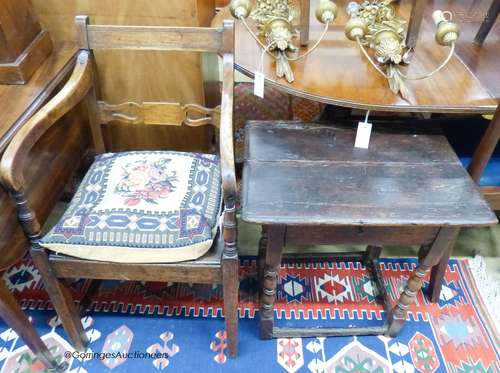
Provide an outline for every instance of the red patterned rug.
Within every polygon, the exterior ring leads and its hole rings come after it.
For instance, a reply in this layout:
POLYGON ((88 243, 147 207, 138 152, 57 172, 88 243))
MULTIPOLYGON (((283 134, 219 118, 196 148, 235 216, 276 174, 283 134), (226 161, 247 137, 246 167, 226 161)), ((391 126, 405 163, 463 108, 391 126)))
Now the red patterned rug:
MULTIPOLYGON (((425 372, 500 372, 498 344, 499 340, 494 313, 489 312, 479 293, 477 277, 471 269, 472 260, 450 260, 440 300, 437 304, 430 303, 421 291, 416 302, 410 309, 407 322, 400 336, 392 339, 384 337, 286 338, 270 342, 259 341, 257 334, 257 320, 253 320, 258 308, 258 295, 255 257, 241 259, 240 274, 240 314, 242 318, 240 326, 240 357, 236 360, 227 360, 225 353, 225 336, 220 323, 213 324, 222 314, 221 288, 217 287, 200 288, 186 284, 125 282, 111 281, 102 284, 91 306, 91 319, 96 322, 88 332, 98 337, 92 348, 99 351, 100 335, 113 339, 118 334, 134 339, 133 348, 147 351, 152 334, 167 338, 170 347, 176 330, 176 357, 171 359, 181 371, 196 370, 197 364, 207 371, 220 370, 222 365, 229 370, 251 371, 261 361, 266 361, 262 371, 355 372, 391 372, 402 373, 425 372), (175 316, 169 318, 152 316, 141 317, 145 314, 175 316), (179 347, 186 355, 180 358, 179 347)), ((385 316, 382 306, 376 302, 377 290, 366 269, 361 264, 322 262, 292 262, 283 264, 280 272, 276 315, 280 326, 362 326, 381 324, 385 316)), ((41 333, 45 332, 44 320, 49 318, 40 310, 52 309, 40 280, 40 276, 28 258, 7 272, 4 278, 22 305, 29 309, 41 333)), ((383 282, 390 299, 394 302, 416 264, 414 259, 383 259, 381 263, 383 282)), ((114 363, 97 362, 91 368, 90 362, 74 360, 72 372, 102 372, 114 363)), ((116 371, 127 371, 125 367, 156 372, 149 362, 122 362, 116 371)), ((71 284, 76 298, 80 298, 89 285, 87 281, 76 280, 71 284)), ((12 352, 4 354, 6 366, 20 368, 8 358, 26 349, 10 347, 12 352)), ((7 351, 8 344, 2 348, 3 327, 0 323, 0 369, 3 373, 2 352, 7 351)), ((48 335, 55 339, 61 332, 53 326, 48 335)), ((132 348, 130 343, 122 348, 132 348)), ((15 372, 6 368, 5 372, 15 372)))

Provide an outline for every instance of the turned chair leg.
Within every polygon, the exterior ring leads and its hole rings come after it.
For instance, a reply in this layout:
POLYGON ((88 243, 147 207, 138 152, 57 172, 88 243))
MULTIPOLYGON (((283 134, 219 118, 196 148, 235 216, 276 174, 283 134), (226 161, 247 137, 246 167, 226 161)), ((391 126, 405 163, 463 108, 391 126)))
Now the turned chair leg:
POLYGON ((35 265, 41 274, 42 279, 49 296, 66 332, 71 340, 75 348, 80 351, 85 351, 88 340, 83 328, 77 308, 74 303, 70 291, 66 286, 63 281, 57 279, 51 269, 46 251, 41 247, 32 247, 30 253, 35 265))
POLYGON ((267 232, 268 236, 263 285, 260 306, 260 334, 262 339, 269 339, 273 337, 274 315, 274 305, 276 298, 276 291, 278 279, 278 274, 282 256, 282 252, 285 240, 285 226, 267 226, 267 232))
POLYGON ((60 365, 50 352, 37 333, 33 325, 31 324, 14 297, 7 288, 2 278, 2 274, 0 271, 0 317, 17 333, 36 356, 47 368, 57 370, 64 370, 63 364, 60 365))
POLYGON ((429 251, 421 261, 409 279, 401 295, 388 318, 389 326, 387 334, 391 337, 398 335, 406 319, 407 313, 410 306, 414 301, 418 292, 423 287, 423 280, 430 268, 438 264, 441 258, 448 255, 455 243, 459 232, 459 228, 450 227, 440 229, 429 251))

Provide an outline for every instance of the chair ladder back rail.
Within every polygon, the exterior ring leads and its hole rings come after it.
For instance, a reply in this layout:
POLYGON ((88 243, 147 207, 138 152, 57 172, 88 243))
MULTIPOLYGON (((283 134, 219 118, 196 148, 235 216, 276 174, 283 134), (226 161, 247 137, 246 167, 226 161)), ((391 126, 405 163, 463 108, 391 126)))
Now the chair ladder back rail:
POLYGON ((93 25, 86 23, 86 30, 86 40, 80 37, 79 40, 83 45, 87 44, 89 49, 117 49, 175 51, 212 52, 219 52, 222 50, 223 40, 222 35, 223 31, 219 28, 197 27, 136 26, 114 25, 93 25))
POLYGON ((224 217, 223 221, 224 237, 224 251, 223 256, 226 258, 234 258, 238 256, 236 243, 237 233, 236 210, 236 183, 234 153, 233 118, 234 68, 234 23, 231 21, 225 21, 223 26, 224 30, 223 74, 222 83, 222 94, 219 144, 220 148, 221 170, 223 187, 224 205, 224 217))
POLYGON ((178 103, 154 102, 144 102, 140 103, 132 102, 128 102, 117 104, 110 104, 104 101, 99 101, 97 105, 98 119, 100 123, 107 124, 113 121, 119 121, 131 124, 177 126, 186 125, 192 127, 197 127, 210 124, 216 127, 220 126, 220 106, 211 109, 195 104, 190 104, 182 105, 178 103))
POLYGON ((0 163, 0 178, 4 186, 10 191, 21 191, 24 185, 24 180, 23 173, 26 160, 31 149, 45 132, 51 128, 56 122, 84 99, 93 85, 92 70, 88 51, 82 50, 77 56, 76 64, 72 74, 69 79, 60 91, 43 106, 39 111, 34 114, 16 134, 5 151, 0 163))

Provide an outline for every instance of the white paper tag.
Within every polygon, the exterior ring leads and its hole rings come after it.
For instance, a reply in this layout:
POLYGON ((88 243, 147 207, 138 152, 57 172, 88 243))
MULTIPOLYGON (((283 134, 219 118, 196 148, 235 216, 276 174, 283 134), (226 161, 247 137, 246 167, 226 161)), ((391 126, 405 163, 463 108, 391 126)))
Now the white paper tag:
POLYGON ((255 72, 254 83, 254 95, 255 95, 261 98, 264 98, 264 74, 261 72, 255 72))
POLYGON ((358 125, 355 142, 355 147, 360 148, 368 149, 369 145, 370 137, 372 128, 372 124, 367 122, 359 122, 358 125))

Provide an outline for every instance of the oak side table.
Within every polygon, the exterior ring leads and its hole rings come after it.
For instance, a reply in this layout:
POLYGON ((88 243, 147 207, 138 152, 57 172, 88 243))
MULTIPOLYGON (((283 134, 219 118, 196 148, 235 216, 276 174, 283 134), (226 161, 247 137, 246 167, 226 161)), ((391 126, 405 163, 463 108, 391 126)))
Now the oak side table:
MULTIPOLYGON (((373 132, 369 149, 354 148, 355 134, 353 130, 327 125, 292 122, 248 122, 246 129, 246 144, 242 188, 242 220, 263 226, 263 235, 259 251, 259 259, 262 284, 260 316, 261 338, 381 334, 396 336, 404 324, 408 308, 423 285, 423 280, 429 270, 437 267, 441 258, 454 243, 461 227, 494 225, 498 220, 443 136, 416 133, 373 132), (364 262, 373 274, 387 312, 386 322, 380 326, 345 328, 279 328, 274 326, 274 305, 278 280, 278 272, 284 246, 289 243, 318 245, 331 244, 367 244, 366 253, 349 253, 334 260, 359 260, 364 262), (390 308, 389 299, 381 284, 378 259, 383 245, 422 245, 420 260, 394 307, 390 308)), ((441 282, 443 273, 434 273, 431 277, 431 288, 441 282)))

